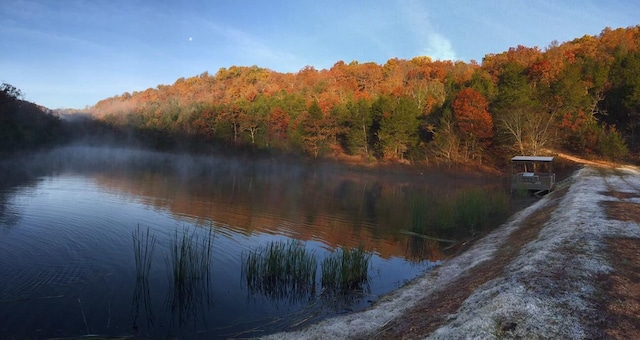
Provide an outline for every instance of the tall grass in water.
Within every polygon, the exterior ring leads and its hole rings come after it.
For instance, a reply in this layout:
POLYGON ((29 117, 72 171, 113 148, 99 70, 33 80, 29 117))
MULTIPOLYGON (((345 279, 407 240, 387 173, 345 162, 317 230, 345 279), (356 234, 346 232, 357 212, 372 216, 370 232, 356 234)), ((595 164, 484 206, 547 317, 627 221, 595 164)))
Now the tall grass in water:
POLYGON ((507 215, 509 206, 508 195, 501 191, 488 194, 485 190, 477 189, 462 192, 457 196, 455 201, 456 221, 456 225, 475 233, 494 227, 501 223, 507 215))
POLYGON ((433 227, 435 221, 434 216, 438 216, 440 225, 445 224, 449 224, 448 220, 452 220, 453 214, 444 209, 436 209, 436 203, 432 196, 428 196, 425 194, 414 194, 409 197, 408 206, 410 217, 410 229, 402 232, 415 237, 409 238, 407 245, 407 258, 420 262, 426 258, 433 259, 440 257, 440 239, 438 234, 430 231, 433 227))
POLYGON ((314 252, 308 250, 297 240, 272 242, 260 249, 243 254, 242 274, 251 293, 260 293, 273 299, 281 299, 288 298, 291 302, 311 297, 315 290, 317 263, 314 252))
POLYGON ((412 214, 411 229, 412 233, 424 235, 433 240, 464 239, 486 230, 497 226, 502 223, 508 214, 509 200, 507 193, 500 191, 491 192, 483 189, 471 189, 448 195, 435 197, 430 196, 418 195, 411 198, 410 203, 412 214))
POLYGON ((189 313, 195 312, 195 307, 209 298, 210 270, 212 259, 212 242, 214 237, 213 228, 210 228, 207 234, 203 236, 198 235, 198 229, 190 231, 185 228, 181 234, 176 230, 174 237, 170 242, 169 247, 169 255, 167 259, 168 271, 168 277, 170 285, 169 303, 172 309, 177 312, 181 322, 185 320, 189 313))
POLYGON ((134 255, 136 271, 136 285, 134 290, 133 301, 132 305, 134 318, 134 326, 140 313, 141 305, 146 313, 146 319, 148 324, 153 323, 153 318, 149 286, 149 274, 151 269, 156 243, 156 237, 150 233, 149 227, 147 228, 146 233, 142 231, 139 225, 132 233, 134 255))
POLYGON ((149 228, 148 227, 145 234, 138 225, 137 229, 132 233, 136 271, 137 278, 141 278, 147 280, 149 275, 156 243, 156 239, 155 236, 150 234, 149 228))
POLYGON ((364 250, 364 246, 359 246, 361 247, 349 249, 343 247, 324 259, 321 264, 321 270, 322 276, 321 283, 324 290, 336 291, 343 292, 362 289, 363 285, 367 283, 369 278, 368 273, 369 264, 372 256, 370 252, 364 250))

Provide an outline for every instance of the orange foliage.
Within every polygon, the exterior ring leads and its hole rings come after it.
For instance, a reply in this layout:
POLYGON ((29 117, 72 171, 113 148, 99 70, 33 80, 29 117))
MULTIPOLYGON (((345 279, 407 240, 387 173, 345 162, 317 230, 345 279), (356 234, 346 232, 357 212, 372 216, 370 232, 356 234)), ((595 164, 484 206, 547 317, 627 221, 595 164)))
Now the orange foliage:
MULTIPOLYGON (((247 129, 256 143, 268 143, 267 148, 279 142, 281 147, 296 147, 304 137, 305 132, 297 127, 304 118, 306 109, 315 102, 322 113, 321 119, 335 119, 331 124, 353 130, 355 125, 342 114, 352 104, 361 100, 374 102, 379 98, 388 98, 397 103, 406 99, 406 105, 419 112, 423 125, 438 124, 430 114, 451 103, 460 137, 474 137, 488 142, 493 134, 493 122, 488 110, 488 100, 495 101, 500 93, 500 80, 508 65, 518 64, 518 72, 526 72, 527 78, 517 85, 526 90, 532 106, 556 110, 570 104, 573 111, 594 112, 607 93, 609 71, 615 59, 621 54, 637 51, 640 47, 640 26, 623 29, 604 29, 598 37, 589 35, 561 44, 553 42, 543 52, 537 47, 516 46, 502 53, 486 55, 482 64, 435 60, 423 55, 409 60, 393 58, 382 64, 338 61, 329 69, 318 70, 309 65, 294 73, 281 73, 256 66, 234 66, 220 69, 214 76, 206 72, 196 76, 177 79, 173 85, 163 85, 102 100, 92 110, 99 117, 109 116, 111 121, 156 128, 161 130, 219 139, 232 139, 240 143, 247 141, 247 129), (331 112, 341 112, 332 117, 331 112)), ((331 132, 330 146, 349 145, 347 138, 362 139, 373 149, 379 122, 371 123, 373 114, 371 110, 365 114, 368 126, 357 126, 367 137, 352 137, 349 131, 331 132)), ((573 132, 583 127, 582 112, 563 120, 558 128, 573 132)), ((430 141, 423 136, 412 145, 426 146, 430 141)), ((411 131, 412 137, 424 135, 421 131, 411 131)))
POLYGON ((533 81, 537 83, 541 82, 547 85, 551 83, 552 79, 552 75, 551 71, 552 71, 551 63, 546 59, 542 59, 532 64, 529 70, 529 74, 533 81))
POLYGON ((274 140, 285 140, 287 136, 287 130, 289 126, 289 117, 285 111, 279 107, 275 107, 269 114, 268 119, 268 123, 269 137, 274 140))
POLYGON ((600 35, 600 40, 609 52, 613 52, 618 48, 626 52, 638 51, 640 39, 640 26, 626 28, 620 28, 613 30, 608 27, 603 30, 600 35))

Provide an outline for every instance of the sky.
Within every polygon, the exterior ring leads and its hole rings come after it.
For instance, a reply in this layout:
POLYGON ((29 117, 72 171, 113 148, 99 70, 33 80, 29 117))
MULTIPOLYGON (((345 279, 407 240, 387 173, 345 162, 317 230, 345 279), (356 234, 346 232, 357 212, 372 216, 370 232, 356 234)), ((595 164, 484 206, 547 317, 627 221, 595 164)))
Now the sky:
POLYGON ((153 88, 160 84, 173 84, 178 78, 196 76, 206 71, 213 75, 222 67, 255 65, 279 72, 296 72, 309 65, 321 70, 330 68, 338 61, 374 62, 382 65, 391 58, 409 59, 425 55, 437 60, 481 61, 486 54, 500 53, 519 45, 544 49, 553 41, 564 42, 586 35, 598 35, 605 27, 624 28, 640 24, 640 0, 497 0, 493 1, 439 0, 373 0, 367 1, 329 0, 315 1, 293 0, 247 1, 239 0, 166 0, 152 1, 130 0, 3 0, 0 6, 0 83, 8 83, 22 90, 25 99, 50 108, 84 108, 110 96, 153 88))

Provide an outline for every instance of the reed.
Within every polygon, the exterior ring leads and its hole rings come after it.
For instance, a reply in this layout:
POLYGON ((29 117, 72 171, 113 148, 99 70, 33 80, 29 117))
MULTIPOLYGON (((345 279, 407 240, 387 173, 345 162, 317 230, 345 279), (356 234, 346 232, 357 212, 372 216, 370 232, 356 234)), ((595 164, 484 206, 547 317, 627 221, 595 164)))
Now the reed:
POLYGON ((411 198, 410 205, 412 219, 410 231, 417 234, 427 235, 434 239, 443 238, 447 239, 456 238, 464 238, 486 229, 494 227, 503 222, 508 214, 509 203, 507 194, 501 191, 491 192, 479 189, 472 189, 437 198, 418 195, 411 198))
POLYGON ((150 233, 149 227, 147 228, 146 233, 142 231, 139 225, 138 225, 137 229, 132 232, 132 236, 134 249, 134 254, 137 278, 141 278, 147 280, 150 272, 156 244, 156 237, 150 233))
POLYGON ((368 273, 369 264, 372 256, 371 252, 366 251, 363 246, 356 248, 348 249, 343 247, 324 259, 321 264, 321 269, 322 277, 321 282, 323 289, 328 290, 345 292, 346 291, 362 289, 363 285, 367 283, 369 278, 368 273))
POLYGON ((317 261, 313 251, 308 250, 297 240, 272 242, 260 249, 243 254, 242 275, 245 279, 249 290, 254 293, 258 292, 271 298, 280 299, 298 300, 311 296, 315 290, 315 286, 317 267, 317 261))
POLYGON ((457 225, 472 233, 475 233, 490 228, 495 227, 504 220, 508 213, 509 202, 507 194, 503 192, 497 192, 489 194, 485 191, 478 189, 465 191, 458 195, 455 201, 456 221, 457 225))
POLYGON ((191 311, 208 296, 208 289, 210 281, 210 268, 212 261, 212 242, 214 237, 213 228, 209 228, 208 234, 202 236, 198 235, 198 229, 190 231, 186 229, 179 235, 177 229, 169 246, 169 255, 167 259, 168 271, 168 276, 170 287, 169 303, 173 309, 178 309, 182 321, 187 312, 191 311))
POLYGON ((147 318, 147 324, 151 324, 154 318, 153 313, 153 309, 151 306, 151 301, 149 285, 149 274, 151 269, 156 243, 156 237, 150 231, 148 227, 144 233, 138 225, 136 230, 132 232, 136 273, 136 283, 133 296, 132 309, 134 317, 134 326, 137 322, 141 307, 144 308, 147 318))

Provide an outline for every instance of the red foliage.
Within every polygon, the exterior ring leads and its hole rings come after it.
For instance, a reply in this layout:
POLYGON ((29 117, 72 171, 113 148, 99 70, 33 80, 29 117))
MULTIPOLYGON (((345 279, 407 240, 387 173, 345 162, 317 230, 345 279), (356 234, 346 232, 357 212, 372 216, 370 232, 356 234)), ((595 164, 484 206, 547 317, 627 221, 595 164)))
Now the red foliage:
POLYGON ((568 113, 563 116, 561 121, 558 128, 574 133, 582 131, 585 127, 589 119, 586 113, 582 110, 578 110, 577 112, 573 113, 568 113))
POLYGON ((542 82, 548 84, 552 81, 552 66, 548 59, 543 59, 534 63, 533 63, 529 69, 529 74, 532 79, 536 82, 542 82))
POLYGON ((457 124, 461 132, 470 135, 475 136, 481 139, 489 139, 493 134, 493 123, 492 118, 488 111, 488 101, 481 93, 474 89, 470 88, 465 88, 459 92, 452 105, 457 124))

